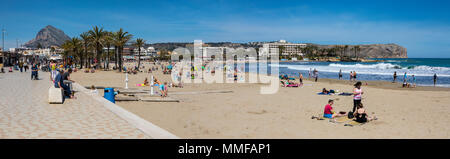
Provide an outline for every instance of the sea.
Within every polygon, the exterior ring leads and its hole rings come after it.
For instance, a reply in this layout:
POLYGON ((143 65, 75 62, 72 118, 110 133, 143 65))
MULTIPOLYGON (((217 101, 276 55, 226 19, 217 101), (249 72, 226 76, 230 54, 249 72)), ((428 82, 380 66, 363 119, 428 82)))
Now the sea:
POLYGON ((397 72, 397 82, 403 82, 405 72, 407 82, 413 82, 412 74, 416 79, 416 84, 420 86, 434 86, 433 79, 435 73, 437 76, 437 80, 436 87, 450 87, 450 58, 403 58, 399 59, 391 58, 387 59, 373 59, 378 60, 382 62, 316 62, 308 61, 286 62, 281 62, 277 64, 269 64, 270 67, 279 67, 279 73, 298 77, 299 73, 303 74, 304 78, 307 78, 310 70, 318 70, 319 74, 319 78, 338 79, 339 71, 342 71, 343 79, 349 80, 350 76, 350 71, 356 71, 357 75, 357 80, 380 81, 393 81, 393 76, 394 72, 397 72))

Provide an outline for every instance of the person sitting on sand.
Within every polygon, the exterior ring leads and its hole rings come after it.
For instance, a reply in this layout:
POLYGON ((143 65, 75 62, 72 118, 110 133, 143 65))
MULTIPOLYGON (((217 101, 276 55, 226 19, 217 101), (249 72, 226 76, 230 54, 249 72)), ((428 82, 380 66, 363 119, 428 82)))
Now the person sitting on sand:
POLYGON ((375 116, 371 117, 369 117, 365 111, 364 107, 363 109, 363 104, 361 103, 360 102, 357 108, 357 111, 353 114, 355 118, 354 120, 357 122, 361 123, 365 123, 369 121, 376 120, 378 119, 375 116))
POLYGON ((325 107, 324 109, 324 113, 323 117, 325 118, 334 119, 332 118, 348 115, 345 113, 343 114, 339 113, 335 113, 332 106, 334 104, 334 100, 330 99, 329 99, 328 103, 325 107))

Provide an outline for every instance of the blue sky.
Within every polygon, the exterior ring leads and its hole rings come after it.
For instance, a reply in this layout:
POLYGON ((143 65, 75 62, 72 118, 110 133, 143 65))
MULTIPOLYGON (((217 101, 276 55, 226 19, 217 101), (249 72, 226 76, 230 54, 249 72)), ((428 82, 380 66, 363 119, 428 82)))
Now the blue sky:
POLYGON ((283 39, 293 42, 303 42, 323 44, 360 44, 383 43, 394 43, 407 47, 409 57, 443 57, 450 58, 450 0, 395 0, 378 0, 374 1, 360 0, 291 0, 275 1, 257 0, 253 1, 237 0, 219 0, 215 1, 193 0, 130 1, 118 0, 74 0, 70 1, 60 0, 51 1, 47 0, 3 0, 0 9, 0 24, 8 31, 5 42, 6 48, 16 47, 16 38, 21 44, 33 39, 39 30, 47 25, 52 25, 62 30, 68 35, 72 37, 97 25, 113 31, 122 28, 137 37, 146 39, 148 43, 161 42, 193 42, 196 38, 208 42, 228 41, 233 42, 270 41, 283 39))

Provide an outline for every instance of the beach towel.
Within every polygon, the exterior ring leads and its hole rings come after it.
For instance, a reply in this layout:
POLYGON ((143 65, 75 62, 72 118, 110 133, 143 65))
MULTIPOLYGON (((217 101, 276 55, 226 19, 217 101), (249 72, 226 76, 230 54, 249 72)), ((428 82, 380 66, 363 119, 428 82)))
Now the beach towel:
POLYGON ((327 93, 326 93, 321 92, 316 94, 320 95, 331 95, 331 93, 327 93))
POLYGON ((344 125, 345 126, 360 126, 366 123, 360 123, 352 120, 352 121, 349 122, 344 125))

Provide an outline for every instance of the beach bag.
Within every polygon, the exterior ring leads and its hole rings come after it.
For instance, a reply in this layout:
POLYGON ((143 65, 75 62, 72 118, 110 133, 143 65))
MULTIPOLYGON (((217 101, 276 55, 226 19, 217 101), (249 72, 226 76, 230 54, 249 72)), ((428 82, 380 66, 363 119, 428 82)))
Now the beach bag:
POLYGON ((351 111, 349 111, 348 114, 348 118, 350 119, 354 118, 353 112, 351 111))

